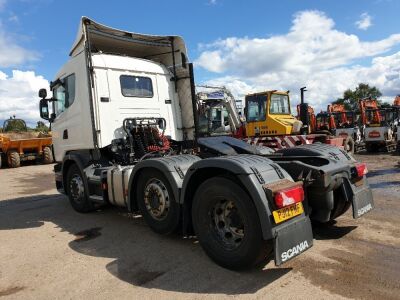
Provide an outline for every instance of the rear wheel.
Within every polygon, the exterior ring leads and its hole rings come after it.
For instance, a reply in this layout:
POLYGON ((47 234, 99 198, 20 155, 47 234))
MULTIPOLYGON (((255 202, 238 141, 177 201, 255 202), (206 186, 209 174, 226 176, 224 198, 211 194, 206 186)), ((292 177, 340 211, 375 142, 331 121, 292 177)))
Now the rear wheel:
POLYGON ((194 197, 192 208, 192 217, 194 229, 199 241, 207 255, 218 264, 226 268, 233 269, 244 269, 249 268, 262 262, 269 256, 272 251, 272 243, 263 240, 259 217, 255 207, 252 201, 246 192, 236 183, 229 179, 221 177, 215 177, 207 180, 199 186, 194 197))
POLYGON ((66 186, 68 190, 68 196, 71 204, 74 209, 79 212, 84 213, 92 211, 95 209, 93 203, 89 200, 87 192, 85 186, 83 176, 80 170, 76 164, 70 166, 67 172, 67 182, 66 186))
POLYGON ((138 180, 136 196, 138 206, 141 213, 146 222, 151 228, 154 231, 161 234, 169 234, 177 230, 180 219, 180 206, 176 201, 173 191, 166 177, 162 173, 162 172, 155 169, 145 169, 140 174, 138 180))
POLYGON ((18 152, 14 150, 13 150, 8 153, 8 163, 9 167, 14 168, 20 167, 20 156, 18 152))
POLYGON ((332 211, 331 210, 330 221, 331 221, 337 218, 345 213, 349 208, 351 204, 350 201, 346 201, 345 197, 343 196, 343 192, 339 189, 337 189, 333 191, 334 195, 334 207, 332 211))
POLYGON ((49 164, 54 162, 52 151, 50 147, 44 147, 43 152, 43 163, 45 164, 49 164))

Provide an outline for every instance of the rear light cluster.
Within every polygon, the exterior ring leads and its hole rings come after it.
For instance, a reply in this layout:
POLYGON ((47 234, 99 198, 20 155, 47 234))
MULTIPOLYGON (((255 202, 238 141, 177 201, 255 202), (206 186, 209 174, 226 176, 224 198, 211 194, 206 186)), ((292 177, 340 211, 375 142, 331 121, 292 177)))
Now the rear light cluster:
POLYGON ((355 166, 357 173, 357 177, 361 178, 362 177, 368 173, 368 171, 367 167, 365 163, 357 163, 355 166))
POLYGON ((276 191, 274 196, 275 204, 280 208, 303 201, 304 199, 304 191, 302 186, 298 185, 297 186, 290 188, 289 188, 282 190, 276 191))

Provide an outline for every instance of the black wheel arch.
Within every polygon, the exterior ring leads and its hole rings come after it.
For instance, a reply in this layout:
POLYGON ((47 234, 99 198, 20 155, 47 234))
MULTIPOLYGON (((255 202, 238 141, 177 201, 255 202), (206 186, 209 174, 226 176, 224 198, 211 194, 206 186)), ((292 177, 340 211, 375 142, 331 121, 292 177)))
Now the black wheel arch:
MULTIPOLYGON (((214 158, 210 159, 206 159, 196 162, 188 171, 185 177, 182 187, 180 201, 184 208, 183 213, 184 211, 183 219, 184 231, 191 231, 191 215, 190 215, 193 196, 200 184, 210 177, 219 176, 224 176, 229 178, 239 184, 250 197, 256 207, 261 226, 262 233, 265 240, 272 239, 274 235, 273 225, 271 219, 271 209, 266 194, 262 187, 262 185, 254 174, 250 171, 251 169, 247 166, 241 165, 232 160, 224 158, 214 158)), ((277 180, 275 179, 270 182, 277 180)))
POLYGON ((174 197, 176 202, 179 203, 180 193, 186 173, 189 168, 195 161, 199 160, 198 156, 190 155, 178 155, 180 156, 175 156, 145 160, 142 161, 136 164, 130 176, 128 187, 128 211, 134 211, 138 209, 135 197, 136 197, 135 191, 137 186, 138 178, 143 170, 148 169, 155 169, 161 172, 165 176, 173 191, 174 197))
POLYGON ((64 189, 66 195, 68 195, 67 180, 67 176, 69 168, 74 164, 78 167, 82 175, 85 187, 85 190, 88 191, 89 189, 88 181, 85 175, 84 170, 90 163, 91 159, 89 152, 71 152, 66 155, 65 156, 62 163, 61 174, 62 172, 62 182, 64 189))

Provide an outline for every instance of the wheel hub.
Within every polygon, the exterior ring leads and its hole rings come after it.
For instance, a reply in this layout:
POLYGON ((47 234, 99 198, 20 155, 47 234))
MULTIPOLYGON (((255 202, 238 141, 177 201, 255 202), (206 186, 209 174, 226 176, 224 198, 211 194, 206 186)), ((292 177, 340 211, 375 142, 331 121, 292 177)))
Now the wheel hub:
POLYGON ((144 195, 144 200, 146 208, 149 213, 154 219, 161 220, 165 219, 168 213, 170 205, 169 193, 165 185, 158 179, 152 178, 146 185, 144 195))
POLYGON ((73 200, 77 202, 81 202, 81 200, 84 196, 84 184, 82 178, 78 175, 74 175, 71 180, 70 183, 70 193, 73 200))
POLYGON ((212 215, 212 219, 214 226, 216 232, 221 241, 225 244, 227 248, 234 249, 238 247, 241 243, 244 237, 244 226, 242 218, 240 214, 233 201, 225 200, 218 201, 214 207, 212 215))

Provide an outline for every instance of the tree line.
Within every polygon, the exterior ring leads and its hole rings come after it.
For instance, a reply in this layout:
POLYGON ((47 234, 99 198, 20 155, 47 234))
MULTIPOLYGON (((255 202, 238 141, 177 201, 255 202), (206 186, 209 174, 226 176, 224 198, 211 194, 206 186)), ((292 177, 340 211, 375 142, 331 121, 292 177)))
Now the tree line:
POLYGON ((389 103, 385 103, 378 99, 382 94, 380 90, 374 86, 370 86, 369 84, 364 83, 360 83, 354 90, 349 89, 345 90, 342 97, 333 102, 333 104, 344 104, 346 110, 358 110, 358 100, 370 97, 377 100, 379 106, 384 107, 389 107, 392 105, 389 103))

